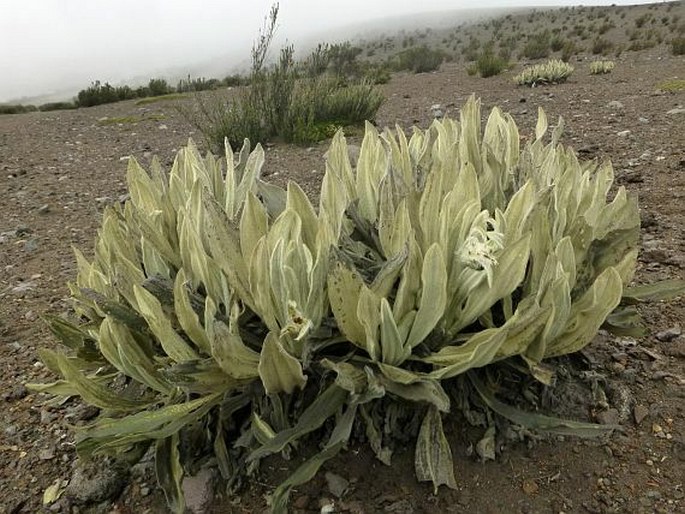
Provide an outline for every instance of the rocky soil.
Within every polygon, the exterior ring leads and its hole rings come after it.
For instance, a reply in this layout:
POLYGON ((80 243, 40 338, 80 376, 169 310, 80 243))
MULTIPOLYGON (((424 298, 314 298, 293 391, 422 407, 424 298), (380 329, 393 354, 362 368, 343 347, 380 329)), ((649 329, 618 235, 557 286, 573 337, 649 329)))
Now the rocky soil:
MULTIPOLYGON (((143 106, 127 102, 95 108, 0 117, 0 432, 0 513, 71 512, 165 512, 163 497, 157 488, 149 459, 131 469, 111 462, 79 463, 74 452, 72 427, 88 423, 98 411, 73 400, 60 404, 26 390, 24 383, 55 380, 39 361, 39 349, 58 345, 39 317, 69 312, 67 282, 76 276, 72 245, 89 255, 104 207, 125 197, 125 162, 130 154, 146 165, 154 154, 167 166, 188 137, 201 138, 171 104, 161 102, 143 106), (43 506, 45 490, 62 495, 43 506)), ((685 500, 685 299, 642 307, 651 335, 638 340, 601 334, 583 353, 560 363, 571 387, 557 390, 567 412, 582 419, 621 424, 623 430, 602 441, 583 441, 572 438, 505 438, 498 442, 498 460, 481 463, 472 447, 483 435, 454 422, 447 433, 454 452, 458 490, 443 489, 435 496, 431 486, 414 480, 412 448, 398 452, 391 468, 376 461, 368 447, 358 444, 324 467, 318 477, 293 495, 293 512, 411 513, 432 512, 632 512, 683 512, 685 500)), ((383 89, 387 99, 376 120, 379 126, 428 127, 437 103, 448 116, 458 116, 458 109, 472 93, 481 98, 486 110, 497 104, 513 115, 525 140, 532 134, 538 107, 543 107, 552 121, 563 115, 567 126, 563 142, 574 147, 583 159, 612 160, 618 183, 639 194, 644 228, 637 282, 685 277, 685 94, 660 92, 657 85, 666 79, 685 78, 685 60, 658 49, 621 55, 611 75, 589 76, 588 62, 576 62, 576 72, 567 83, 553 87, 517 88, 512 81, 516 68, 490 80, 467 76, 463 65, 451 64, 432 74, 395 75, 383 89)), ((195 512, 252 513, 266 509, 265 495, 298 463, 270 460, 239 496, 225 497, 211 467, 185 484, 195 512)), ((326 142, 308 147, 269 144, 264 174, 274 182, 297 181, 314 194, 323 173, 326 142)))

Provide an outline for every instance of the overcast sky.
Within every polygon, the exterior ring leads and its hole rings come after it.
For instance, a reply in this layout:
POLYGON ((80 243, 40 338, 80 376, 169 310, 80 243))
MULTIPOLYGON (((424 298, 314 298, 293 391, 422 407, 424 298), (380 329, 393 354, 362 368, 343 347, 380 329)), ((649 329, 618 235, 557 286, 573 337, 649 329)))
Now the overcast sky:
MULTIPOLYGON (((233 56, 235 62, 249 57, 249 49, 273 0, 0 0, 0 101, 52 92, 67 87, 84 87, 96 79, 113 83, 174 68, 178 70, 221 56, 233 56)), ((333 28, 373 19, 425 11, 542 5, 597 5, 649 3, 645 1, 541 0, 522 1, 482 0, 475 2, 454 0, 280 0, 278 35, 296 42, 304 37, 333 28)))

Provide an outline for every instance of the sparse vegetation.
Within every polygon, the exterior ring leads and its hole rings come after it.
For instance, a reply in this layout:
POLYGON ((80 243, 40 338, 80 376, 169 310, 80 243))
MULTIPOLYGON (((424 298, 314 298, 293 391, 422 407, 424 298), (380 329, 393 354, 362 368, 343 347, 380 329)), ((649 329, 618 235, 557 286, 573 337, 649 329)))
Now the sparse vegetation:
POLYGON ((392 67, 397 71, 411 71, 415 73, 420 73, 429 72, 437 70, 445 59, 446 55, 443 51, 432 49, 426 46, 420 46, 406 49, 400 52, 392 61, 392 67))
POLYGON ((160 102, 166 102, 186 99, 191 97, 186 93, 171 93, 166 95, 146 97, 135 101, 136 105, 146 105, 155 103, 160 102))
POLYGON ((592 45, 592 53, 596 55, 600 54, 602 55, 606 55, 614 48, 614 44, 610 41, 601 37, 597 37, 594 41, 592 45))
POLYGON ((660 83, 657 87, 657 89, 668 92, 678 92, 685 91, 685 79, 672 79, 660 83))
POLYGON ((677 38, 673 38, 671 42, 671 46, 672 54, 677 56, 681 55, 685 55, 685 37, 679 37, 677 38))
POLYGON ((78 107, 74 102, 69 102, 64 101, 60 102, 50 102, 42 104, 37 108, 41 111, 69 110, 74 109, 78 107))
POLYGON ((21 114, 29 112, 34 112, 38 110, 37 106, 32 105, 10 104, 0 104, 0 115, 11 114, 21 114))
POLYGON ((525 68, 520 74, 513 78, 518 85, 525 85, 534 86, 544 84, 558 84, 566 81, 569 76, 573 73, 574 67, 567 63, 560 60, 553 59, 546 62, 525 68))

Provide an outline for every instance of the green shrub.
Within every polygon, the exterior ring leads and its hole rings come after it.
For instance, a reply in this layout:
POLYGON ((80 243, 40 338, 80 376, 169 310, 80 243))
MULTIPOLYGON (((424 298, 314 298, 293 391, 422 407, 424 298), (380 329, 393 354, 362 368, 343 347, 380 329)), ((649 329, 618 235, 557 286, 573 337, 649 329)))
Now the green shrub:
POLYGON ((520 74, 513 78, 518 85, 529 85, 533 86, 541 84, 556 84, 565 82, 574 70, 573 66, 560 60, 553 59, 543 63, 525 68, 520 74))
POLYGON ((523 55, 529 59, 539 59, 548 57, 550 50, 550 41, 551 37, 549 31, 543 31, 545 32, 540 32, 530 37, 523 49, 523 55))
POLYGON ((157 78, 151 78, 147 86, 150 96, 160 96, 172 93, 174 92, 174 89, 169 85, 165 79, 157 78))
POLYGON ((678 38, 673 38, 671 42, 672 55, 685 55, 685 37, 680 37, 678 38))
POLYGON ((166 95, 156 96, 151 96, 145 97, 140 99, 135 102, 136 105, 146 105, 159 102, 166 102, 179 100, 186 99, 190 97, 190 95, 186 93, 171 93, 166 95))
POLYGON ((508 64, 507 60, 495 55, 491 50, 486 50, 481 54, 476 62, 476 69, 481 77, 485 78, 497 75, 507 68, 508 64))
POLYGON ((227 171, 215 156, 201 157, 193 145, 181 150, 169 174, 155 162, 149 175, 131 158, 127 176, 131 200, 106 210, 92 262, 76 251, 78 275, 71 289, 79 325, 60 318, 49 318, 52 330, 69 347, 66 353, 46 348, 39 353, 46 367, 64 378, 51 384, 29 386, 34 390, 77 397, 103 410, 94 423, 77 429, 76 448, 80 455, 113 454, 135 462, 152 447, 159 481, 174 512, 184 512, 182 477, 212 456, 225 480, 235 481, 255 473, 262 458, 292 454, 306 435, 329 439, 274 491, 269 502, 274 513, 286 513, 290 491, 307 481, 357 433, 364 435, 380 460, 388 464, 397 442, 416 438, 416 478, 456 489, 450 446, 443 431, 443 419, 460 410, 494 433, 506 417, 518 425, 566 434, 597 435, 614 428, 551 418, 506 405, 495 396, 505 386, 511 398, 524 393, 515 387, 528 374, 549 385, 553 377, 552 358, 578 351, 591 341, 600 327, 630 318, 620 303, 624 295, 637 302, 646 292, 627 288, 635 269, 639 243, 639 214, 636 198, 622 187, 612 192, 612 166, 580 163, 572 151, 558 145, 558 129, 548 143, 546 118, 541 110, 534 140, 521 151, 519 133, 511 117, 494 108, 482 133, 480 103, 471 99, 461 111, 460 121, 436 120, 427 132, 416 129, 408 142, 404 134, 367 126, 358 162, 351 162, 343 135, 338 133, 331 144, 317 210, 294 181, 284 190, 259 179, 265 151, 246 142, 237 158, 226 148, 227 171))
POLYGON ((676 92, 685 91, 685 79, 670 79, 672 80, 667 80, 660 83, 657 87, 657 89, 668 92, 676 92))
POLYGON ((0 115, 7 114, 21 114, 29 112, 34 112, 38 110, 37 106, 32 105, 12 104, 0 104, 0 115))
POLYGON ((596 75, 597 74, 607 74, 612 72, 615 67, 614 61, 606 60, 600 60, 598 61, 593 61, 590 65, 590 74, 596 75))
POLYGON ((301 78, 302 66, 297 66, 293 60, 294 50, 290 45, 282 49, 278 63, 269 68, 263 66, 275 26, 276 9, 271 12, 270 19, 253 50, 253 68, 249 78, 250 86, 240 91, 236 98, 228 103, 219 97, 205 98, 198 97, 195 110, 181 109, 187 118, 200 130, 209 146, 215 149, 223 148, 225 138, 232 146, 238 146, 245 138, 259 142, 279 138, 288 142, 307 143, 329 137, 341 126, 357 124, 373 119, 384 98, 368 81, 351 80, 332 72, 323 73, 329 66, 318 66, 329 58, 324 56, 328 47, 321 47, 312 54, 315 58, 304 64, 304 69, 311 71, 301 78), (322 75, 317 75, 313 70, 321 70, 322 75))
POLYGON ((602 55, 606 55, 613 49, 614 45, 612 42, 604 38, 599 37, 594 40, 592 47, 592 53, 596 55, 600 54, 602 55))
POLYGON ((572 40, 567 40, 562 49, 562 53, 561 58, 564 62, 568 62, 571 58, 579 52, 579 49, 576 43, 572 40))
POLYGON ((234 74, 228 76, 223 79, 222 84, 227 87, 235 87, 247 85, 249 84, 248 78, 239 74, 234 74))
POLYGON ((75 109, 79 106, 73 102, 67 102, 63 101, 61 102, 50 102, 42 104, 38 106, 38 110, 43 111, 68 110, 75 109))
POLYGON ((217 79, 207 79, 203 77, 193 79, 189 74, 186 79, 181 79, 178 83, 175 89, 176 93, 195 92, 218 89, 221 85, 221 81, 217 79))
POLYGON ((445 59, 445 53, 439 50, 431 49, 426 46, 420 46, 411 48, 402 51, 397 55, 393 61, 393 66, 396 71, 411 71, 415 73, 423 73, 437 70, 445 59))

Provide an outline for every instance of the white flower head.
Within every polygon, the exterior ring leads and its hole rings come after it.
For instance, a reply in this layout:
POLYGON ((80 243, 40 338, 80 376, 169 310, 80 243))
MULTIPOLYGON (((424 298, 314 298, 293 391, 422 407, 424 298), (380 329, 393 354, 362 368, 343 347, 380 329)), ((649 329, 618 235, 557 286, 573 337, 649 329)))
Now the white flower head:
POLYGON ((289 334, 291 336, 298 342, 307 336, 313 327, 312 321, 304 316, 302 312, 300 311, 296 302, 291 300, 288 303, 288 312, 289 322, 281 330, 281 335, 289 334))
POLYGON ((458 258, 467 266, 475 270, 481 270, 485 272, 488 280, 488 285, 492 288, 493 274, 493 270, 498 262, 496 256, 499 251, 504 247, 504 235, 499 228, 498 222, 490 216, 488 211, 484 210, 474 219, 469 233, 462 246, 458 251, 458 258))

